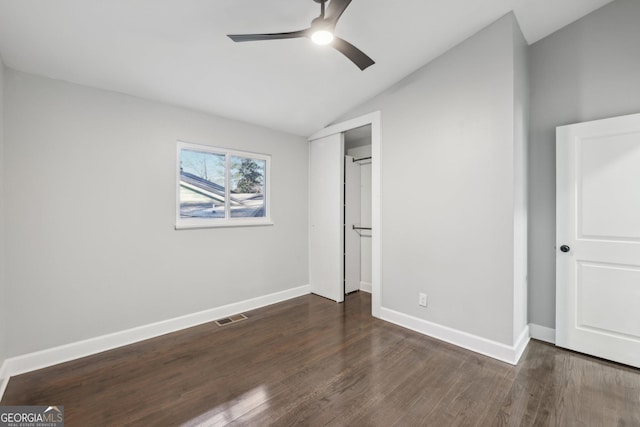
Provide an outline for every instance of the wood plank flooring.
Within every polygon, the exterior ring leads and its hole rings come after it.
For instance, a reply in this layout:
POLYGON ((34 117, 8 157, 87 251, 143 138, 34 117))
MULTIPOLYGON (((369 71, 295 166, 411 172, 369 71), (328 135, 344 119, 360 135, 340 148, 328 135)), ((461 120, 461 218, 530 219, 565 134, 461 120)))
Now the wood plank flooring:
POLYGON ((315 296, 305 296, 246 313, 250 319, 223 327, 210 323, 10 379, 1 405, 64 405, 66 426, 225 426, 295 426, 640 426, 640 370, 573 353, 533 340, 517 368, 370 317, 370 295, 361 292, 349 295, 343 305, 315 296))

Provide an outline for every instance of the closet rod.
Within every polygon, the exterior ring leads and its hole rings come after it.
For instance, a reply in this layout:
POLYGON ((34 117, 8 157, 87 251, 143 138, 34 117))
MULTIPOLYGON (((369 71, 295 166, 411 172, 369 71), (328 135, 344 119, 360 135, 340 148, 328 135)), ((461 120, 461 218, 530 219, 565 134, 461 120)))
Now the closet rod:
POLYGON ((370 227, 357 227, 354 225, 352 225, 352 229, 355 230, 372 230, 372 228, 370 227))
POLYGON ((369 160, 372 159, 371 155, 370 157, 365 157, 356 159, 352 159, 352 162, 356 162, 365 160, 369 160))

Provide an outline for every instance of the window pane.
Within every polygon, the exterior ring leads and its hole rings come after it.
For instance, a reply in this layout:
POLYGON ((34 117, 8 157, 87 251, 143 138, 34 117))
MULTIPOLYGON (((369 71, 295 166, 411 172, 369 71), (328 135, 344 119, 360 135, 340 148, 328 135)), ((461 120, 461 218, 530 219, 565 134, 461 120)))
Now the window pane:
POLYGON ((225 155, 196 150, 180 149, 180 218, 225 218, 225 155))
POLYGON ((265 200, 266 170, 266 161, 247 157, 231 156, 230 161, 230 188, 231 192, 230 197, 230 214, 232 218, 251 217, 266 217, 265 200))

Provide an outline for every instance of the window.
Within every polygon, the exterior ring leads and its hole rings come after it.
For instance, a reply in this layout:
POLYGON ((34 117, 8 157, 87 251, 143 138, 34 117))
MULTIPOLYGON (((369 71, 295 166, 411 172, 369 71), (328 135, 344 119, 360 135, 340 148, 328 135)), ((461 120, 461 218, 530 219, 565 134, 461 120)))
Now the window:
POLYGON ((271 225, 269 206, 269 188, 270 156, 182 142, 178 142, 176 222, 176 228, 189 228, 230 226, 271 225))

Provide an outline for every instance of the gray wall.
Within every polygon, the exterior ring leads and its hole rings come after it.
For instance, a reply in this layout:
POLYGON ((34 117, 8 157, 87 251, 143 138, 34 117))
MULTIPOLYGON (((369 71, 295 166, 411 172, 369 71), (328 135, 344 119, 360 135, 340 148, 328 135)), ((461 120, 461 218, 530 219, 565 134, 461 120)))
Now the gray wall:
POLYGON ((7 338, 10 357, 301 286, 308 284, 307 251, 307 144, 305 139, 230 120, 176 108, 128 96, 37 77, 7 69, 6 73, 5 168, 5 211, 7 252, 8 316, 13 321, 7 338), (174 231, 176 139, 197 143, 272 154, 272 215, 275 226, 261 227, 187 230, 174 231))
POLYGON ((514 247, 513 257, 514 267, 514 321, 513 340, 515 341, 528 323, 527 304, 527 247, 528 227, 527 212, 528 186, 527 179, 529 116, 529 109, 530 101, 527 44, 520 30, 519 25, 513 24, 514 37, 514 103, 513 107, 514 119, 514 247))
POLYGON ((8 306, 6 295, 6 284, 5 275, 6 271, 5 264, 5 252, 4 248, 5 244, 4 225, 4 145, 4 77, 5 69, 0 56, 0 368, 6 357, 7 318, 6 313, 8 306))
POLYGON ((617 0, 542 40, 530 46, 531 101, 530 153, 529 173, 530 187, 529 210, 529 322, 555 329, 555 128, 562 125, 640 112, 640 0, 617 0))
POLYGON ((515 66, 517 45, 514 17, 511 13, 430 63, 372 100, 350 112, 344 119, 377 110, 382 110, 381 174, 382 178, 382 306, 397 311, 509 345, 513 344, 514 328, 514 139, 515 66), (418 295, 422 290, 429 295, 429 308, 418 307, 418 295))

